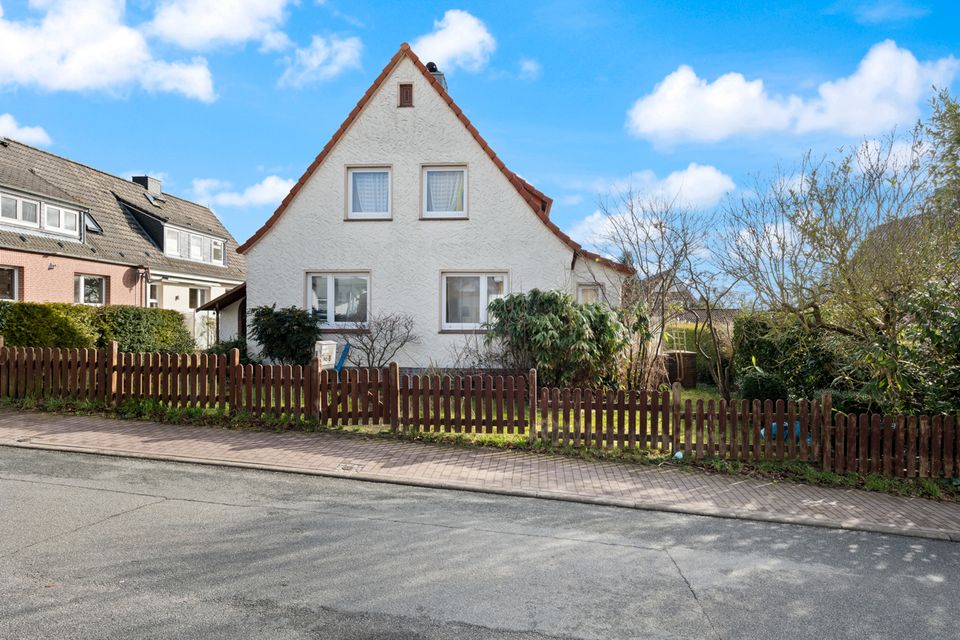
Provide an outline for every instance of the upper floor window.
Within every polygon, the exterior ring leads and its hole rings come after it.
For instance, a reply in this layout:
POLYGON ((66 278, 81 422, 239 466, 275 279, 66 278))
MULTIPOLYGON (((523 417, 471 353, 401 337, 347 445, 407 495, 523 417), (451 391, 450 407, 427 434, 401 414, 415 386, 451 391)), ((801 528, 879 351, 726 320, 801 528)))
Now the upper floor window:
POLYGON ((44 205, 44 228, 48 230, 74 235, 79 235, 79 212, 50 205, 44 205))
POLYGON ((391 217, 390 170, 386 168, 349 168, 348 173, 348 197, 347 210, 349 219, 387 219, 391 217))
POLYGON ((308 274, 308 300, 311 308, 320 318, 322 324, 329 326, 346 326, 366 323, 368 319, 369 275, 364 273, 349 274, 339 273, 329 274, 308 274))
POLYGON ((39 227, 40 222, 39 217, 39 202, 4 193, 0 195, 0 221, 35 227, 39 227))
POLYGON ((467 204, 466 187, 467 173, 465 167, 424 167, 423 172, 423 218, 467 218, 467 204))
POLYGON ((169 256, 200 262, 220 265, 224 264, 224 240, 170 227, 166 227, 164 238, 164 253, 169 256))

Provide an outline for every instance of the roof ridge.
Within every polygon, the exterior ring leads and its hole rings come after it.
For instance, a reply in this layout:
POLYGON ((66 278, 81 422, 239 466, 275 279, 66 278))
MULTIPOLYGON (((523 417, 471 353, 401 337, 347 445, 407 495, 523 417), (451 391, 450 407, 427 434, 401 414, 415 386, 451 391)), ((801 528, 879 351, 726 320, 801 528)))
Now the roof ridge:
POLYGON ((474 125, 441 84, 412 50, 408 43, 404 42, 360 99, 356 105, 267 221, 247 240, 236 249, 240 253, 244 253, 263 237, 278 220, 302 187, 324 161, 331 150, 350 127, 399 62, 405 57, 411 61, 463 125, 492 161, 514 187, 521 197, 556 236, 576 253, 581 254, 612 268, 631 273, 632 269, 623 264, 617 263, 585 249, 561 230, 548 218, 553 201, 509 169, 483 138, 474 125))
MULTIPOLYGON (((18 145, 40 153, 92 171, 99 174, 121 181, 126 184, 137 185, 133 181, 97 168, 82 162, 27 144, 15 139, 9 138, 4 138, 8 142, 12 142, 18 145)), ((212 212, 212 209, 202 204, 170 193, 162 192, 165 197, 171 197, 185 203, 204 208, 212 212)), ((46 181, 47 180, 38 174, 33 174, 46 181)), ((33 171, 32 167, 28 170, 33 171)))

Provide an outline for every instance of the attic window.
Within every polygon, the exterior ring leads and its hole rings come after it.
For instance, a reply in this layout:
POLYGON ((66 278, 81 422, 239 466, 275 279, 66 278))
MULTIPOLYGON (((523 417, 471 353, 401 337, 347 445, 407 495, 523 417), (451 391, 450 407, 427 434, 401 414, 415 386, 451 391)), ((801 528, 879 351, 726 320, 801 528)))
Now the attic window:
POLYGON ((399 84, 399 107, 413 107, 413 84, 399 84))

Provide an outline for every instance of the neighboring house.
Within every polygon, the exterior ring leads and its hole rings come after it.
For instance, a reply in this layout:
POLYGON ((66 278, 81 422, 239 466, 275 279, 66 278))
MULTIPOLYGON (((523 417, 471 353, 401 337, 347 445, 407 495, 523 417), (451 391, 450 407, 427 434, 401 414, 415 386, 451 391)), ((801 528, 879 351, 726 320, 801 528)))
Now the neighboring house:
POLYGON ((244 258, 235 252, 236 243, 213 212, 203 206, 161 192, 160 181, 146 176, 124 179, 12 140, 0 138, 0 299, 37 302, 64 302, 96 305, 113 304, 167 308, 183 312, 188 329, 202 347, 214 340, 213 315, 196 310, 210 299, 244 282, 244 258))
POLYGON ((340 333, 381 314, 402 313, 414 317, 421 344, 407 346, 398 358, 404 367, 455 366, 454 352, 482 331, 489 301, 508 293, 539 289, 561 289, 583 300, 618 304, 623 280, 631 269, 585 250, 550 221, 551 200, 507 168, 449 96, 442 73, 426 67, 404 43, 269 220, 238 250, 248 258, 247 308, 269 304, 314 309, 323 317, 325 332, 340 333))

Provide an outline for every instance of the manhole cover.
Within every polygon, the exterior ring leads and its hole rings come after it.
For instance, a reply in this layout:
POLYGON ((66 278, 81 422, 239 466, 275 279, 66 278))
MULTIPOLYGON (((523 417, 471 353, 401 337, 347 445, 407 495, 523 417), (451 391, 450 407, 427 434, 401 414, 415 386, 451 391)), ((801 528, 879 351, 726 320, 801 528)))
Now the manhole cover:
POLYGON ((337 465, 336 469, 341 471, 354 472, 362 470, 364 465, 357 464, 346 462, 337 465))

